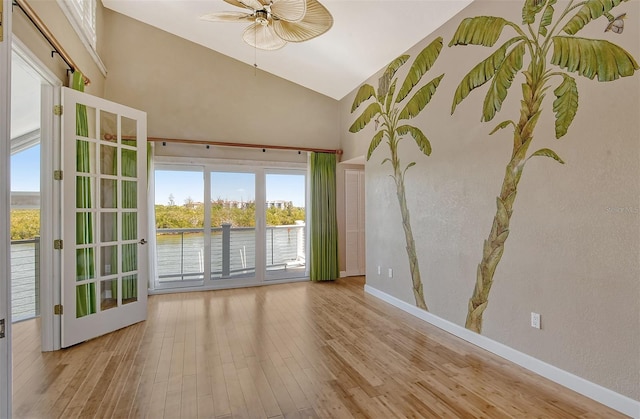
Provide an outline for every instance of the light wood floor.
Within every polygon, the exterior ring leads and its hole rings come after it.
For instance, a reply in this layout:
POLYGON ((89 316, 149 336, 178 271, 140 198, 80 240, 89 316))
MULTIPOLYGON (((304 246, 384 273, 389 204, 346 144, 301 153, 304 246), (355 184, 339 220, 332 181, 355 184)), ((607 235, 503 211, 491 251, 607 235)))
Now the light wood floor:
POLYGON ((40 353, 37 321, 18 323, 14 329, 14 418, 73 418, 110 417, 187 418, 206 417, 229 418, 302 418, 483 417, 608 418, 623 417, 615 412, 458 339, 363 293, 364 278, 349 278, 330 283, 298 283, 246 289, 153 296, 149 300, 149 320, 63 351, 40 353))

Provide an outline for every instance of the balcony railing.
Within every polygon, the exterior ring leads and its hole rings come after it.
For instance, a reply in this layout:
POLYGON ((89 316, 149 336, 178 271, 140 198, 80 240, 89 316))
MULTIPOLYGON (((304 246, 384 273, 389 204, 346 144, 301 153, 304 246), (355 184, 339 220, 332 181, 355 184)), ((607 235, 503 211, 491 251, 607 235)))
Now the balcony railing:
POLYGON ((11 270, 12 318, 13 322, 36 317, 40 315, 40 268, 39 264, 40 254, 40 240, 38 236, 35 239, 11 241, 11 270))
MULTIPOLYGON (((156 229, 158 278, 160 282, 198 280, 205 279, 205 238, 203 229, 156 229)), ((220 227, 211 229, 210 240, 211 258, 211 279, 218 279, 253 275, 255 271, 255 228, 251 227, 232 228, 229 223, 220 227)), ((305 268, 305 225, 301 223, 296 225, 272 226, 266 227, 266 252, 267 272, 273 272, 305 268)))
MULTIPOLYGON (((157 251, 158 277, 161 282, 197 280, 204 280, 204 229, 157 229, 157 251)), ((39 316, 40 298, 40 238, 11 241, 12 321, 19 321, 39 316)), ((219 279, 253 275, 255 271, 255 228, 232 228, 229 224, 218 228, 211 228, 211 279, 219 279)), ((305 225, 301 223, 296 225, 270 226, 266 228, 266 250, 267 278, 277 278, 289 275, 299 276, 304 274, 305 264, 305 225)))

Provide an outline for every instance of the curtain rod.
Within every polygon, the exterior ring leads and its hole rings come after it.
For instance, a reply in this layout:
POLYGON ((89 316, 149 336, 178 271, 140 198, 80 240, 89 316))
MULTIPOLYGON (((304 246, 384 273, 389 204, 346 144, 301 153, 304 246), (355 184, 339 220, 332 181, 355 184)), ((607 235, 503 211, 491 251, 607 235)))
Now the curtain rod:
MULTIPOLYGON (((32 8, 27 4, 25 0, 13 0, 13 5, 17 6, 21 10, 52 47, 55 50, 51 52, 52 58, 54 53, 57 53, 69 68, 70 68, 71 72, 80 71, 78 67, 64 49, 32 8)), ((89 85, 91 80, 82 72, 83 76, 84 84, 89 85)))
POLYGON ((302 147, 257 144, 239 143, 224 142, 200 140, 193 140, 168 138, 148 137, 147 140, 154 142, 171 143, 194 144, 217 146, 231 147, 254 148, 266 150, 267 149, 312 152, 335 154, 339 157, 344 153, 341 149, 325 149, 302 147))

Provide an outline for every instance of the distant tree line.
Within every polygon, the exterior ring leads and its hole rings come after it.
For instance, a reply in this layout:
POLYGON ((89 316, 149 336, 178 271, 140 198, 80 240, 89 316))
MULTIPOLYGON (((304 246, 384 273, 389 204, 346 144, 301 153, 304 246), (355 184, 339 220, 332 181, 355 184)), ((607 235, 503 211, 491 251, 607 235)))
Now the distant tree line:
MULTIPOLYGON (((187 200, 183 206, 173 205, 155 205, 156 223, 156 228, 163 229, 196 228, 202 228, 204 224, 204 204, 187 200)), ((235 227, 255 227, 255 219, 256 209, 255 202, 244 203, 240 209, 222 200, 212 201, 211 210, 211 226, 219 226, 228 223, 235 227)), ((273 226, 280 225, 293 225, 298 220, 305 220, 305 209, 291 205, 287 205, 283 208, 270 207, 266 209, 266 217, 267 225, 273 226)))
MULTIPOLYGON (((155 205, 156 223, 156 228, 161 229, 204 228, 204 204, 188 200, 184 205, 155 205)), ((220 226, 224 223, 229 223, 234 227, 255 227, 255 202, 244 203, 243 208, 231 207, 222 200, 212 201, 211 212, 211 218, 212 226, 220 226)), ((40 211, 36 209, 13 209, 11 213, 11 240, 21 240, 32 239, 40 234, 40 211)), ((305 209, 291 205, 287 205, 283 208, 270 207, 266 209, 266 220, 268 226, 287 225, 293 225, 298 220, 305 220, 305 209)))
POLYGON ((40 211, 37 209, 15 209, 10 212, 11 220, 11 227, 10 232, 11 236, 11 240, 23 240, 32 239, 35 237, 40 235, 40 211))

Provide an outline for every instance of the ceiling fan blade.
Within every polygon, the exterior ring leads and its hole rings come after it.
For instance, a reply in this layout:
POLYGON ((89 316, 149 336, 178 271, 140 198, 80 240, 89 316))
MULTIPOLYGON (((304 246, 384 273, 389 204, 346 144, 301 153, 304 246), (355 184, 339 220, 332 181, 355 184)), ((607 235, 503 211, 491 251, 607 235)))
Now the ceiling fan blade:
POLYGON ((258 0, 223 0, 226 2, 230 4, 235 6, 252 10, 260 10, 264 9, 264 5, 258 0))
POLYGON ((321 35, 329 30, 333 24, 333 17, 325 7, 316 0, 306 0, 307 6, 306 14, 302 20, 298 22, 289 22, 278 20, 273 20, 274 31, 279 37, 288 42, 303 42, 314 38, 321 35))
POLYGON ((299 22, 305 17, 307 7, 306 0, 273 0, 271 7, 271 13, 278 19, 290 22, 299 22))
POLYGON ((248 44, 259 49, 268 50, 276 50, 286 46, 286 41, 277 36, 272 27, 271 24, 267 25, 262 25, 258 23, 254 23, 245 29, 243 36, 243 40, 248 44))
POLYGON ((216 12, 200 16, 201 20, 216 22, 242 22, 246 20, 253 20, 253 15, 249 13, 241 12, 235 12, 231 11, 229 12, 216 12))

